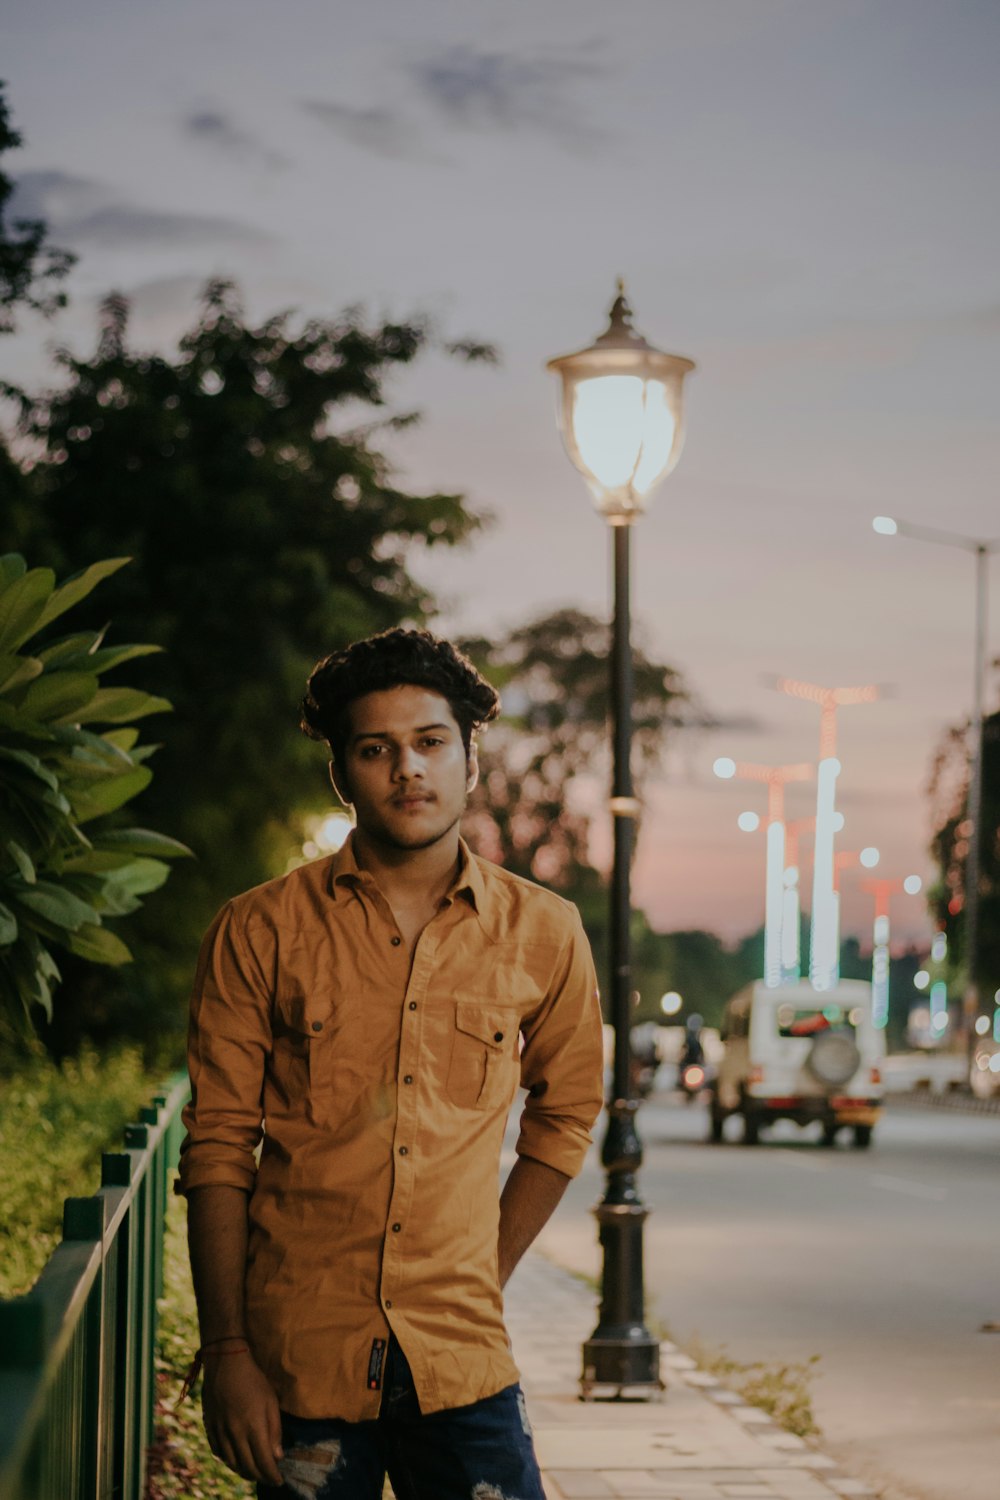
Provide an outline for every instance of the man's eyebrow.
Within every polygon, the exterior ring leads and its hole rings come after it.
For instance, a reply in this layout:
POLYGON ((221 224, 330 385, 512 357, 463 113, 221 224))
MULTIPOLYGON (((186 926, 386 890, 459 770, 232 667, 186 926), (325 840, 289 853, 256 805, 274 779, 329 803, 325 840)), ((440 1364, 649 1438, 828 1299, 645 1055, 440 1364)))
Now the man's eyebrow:
MULTIPOLYGON (((351 743, 355 744, 361 740, 369 738, 376 739, 389 739, 393 737, 390 731, 385 730, 381 731, 368 731, 358 733, 352 736, 351 743)), ((417 727, 412 733, 423 734, 433 730, 444 730, 453 733, 453 727, 444 723, 435 723, 417 727)))

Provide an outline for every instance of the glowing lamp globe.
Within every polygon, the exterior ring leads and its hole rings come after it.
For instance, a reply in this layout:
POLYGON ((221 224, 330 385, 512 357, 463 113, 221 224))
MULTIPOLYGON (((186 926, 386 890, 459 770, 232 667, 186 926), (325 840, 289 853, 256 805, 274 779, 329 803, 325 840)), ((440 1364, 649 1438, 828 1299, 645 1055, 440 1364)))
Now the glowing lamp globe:
POLYGON ((693 361, 654 349, 633 327, 631 311, 620 279, 608 327, 589 348, 548 361, 547 367, 561 377, 560 428, 567 454, 584 478, 599 511, 613 524, 626 524, 642 512, 655 487, 673 470, 683 447, 683 381, 695 367, 693 361))

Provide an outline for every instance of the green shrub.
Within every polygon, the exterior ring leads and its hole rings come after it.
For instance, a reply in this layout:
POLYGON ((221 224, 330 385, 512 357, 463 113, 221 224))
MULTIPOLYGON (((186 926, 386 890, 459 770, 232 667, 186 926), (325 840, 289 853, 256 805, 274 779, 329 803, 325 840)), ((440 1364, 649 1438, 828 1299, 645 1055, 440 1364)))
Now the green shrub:
POLYGON ((51 1019, 53 990, 60 977, 52 945, 94 963, 120 965, 132 957, 127 947, 105 922, 137 910, 142 896, 162 885, 169 871, 164 859, 190 853, 181 843, 147 830, 117 826, 113 815, 150 783, 152 773, 144 763, 156 747, 141 745, 133 721, 170 708, 168 701, 127 686, 102 686, 102 673, 160 649, 149 645, 104 646, 105 629, 45 639, 47 628, 129 560, 115 559, 96 563, 57 587, 53 571, 44 567, 29 570, 19 553, 0 557, 0 1030, 8 1036, 29 1033, 36 1005, 51 1019))
POLYGON ((145 1072, 137 1049, 122 1049, 102 1057, 90 1050, 57 1066, 45 1056, 19 1062, 16 1072, 0 1078, 0 1296, 9 1297, 28 1291, 61 1237, 62 1205, 66 1196, 86 1196, 99 1190, 101 1152, 120 1146, 124 1124, 138 1118, 139 1107, 148 1102, 158 1083, 145 1072))

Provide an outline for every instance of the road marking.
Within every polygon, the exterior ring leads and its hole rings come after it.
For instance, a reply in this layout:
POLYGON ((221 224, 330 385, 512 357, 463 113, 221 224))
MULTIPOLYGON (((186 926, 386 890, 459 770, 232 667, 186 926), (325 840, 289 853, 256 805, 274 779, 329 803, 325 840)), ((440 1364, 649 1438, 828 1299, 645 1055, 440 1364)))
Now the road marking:
POLYGON ((873 1185, 882 1188, 929 1201, 944 1201, 948 1196, 948 1190, 884 1174, 872 1174, 869 1179, 873 1185))

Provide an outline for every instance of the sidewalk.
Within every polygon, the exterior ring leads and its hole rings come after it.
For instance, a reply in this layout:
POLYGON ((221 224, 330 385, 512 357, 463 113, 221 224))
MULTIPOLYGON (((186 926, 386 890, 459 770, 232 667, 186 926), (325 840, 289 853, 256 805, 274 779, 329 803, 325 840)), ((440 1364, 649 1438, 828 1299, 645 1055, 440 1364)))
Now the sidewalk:
POLYGON ((514 1274, 506 1299, 506 1319, 520 1371, 549 1500, 734 1500, 833 1500, 876 1495, 865 1483, 843 1476, 831 1459, 772 1424, 764 1412, 744 1405, 670 1343, 662 1345, 662 1373, 668 1388, 660 1402, 581 1402, 578 1398, 581 1343, 594 1331, 595 1294, 584 1284, 534 1251, 529 1253, 514 1274))

